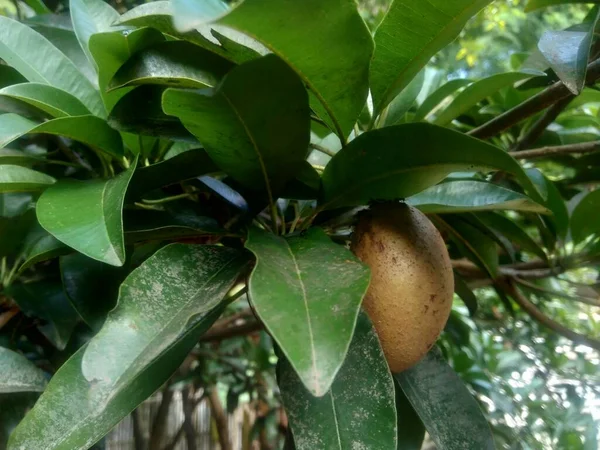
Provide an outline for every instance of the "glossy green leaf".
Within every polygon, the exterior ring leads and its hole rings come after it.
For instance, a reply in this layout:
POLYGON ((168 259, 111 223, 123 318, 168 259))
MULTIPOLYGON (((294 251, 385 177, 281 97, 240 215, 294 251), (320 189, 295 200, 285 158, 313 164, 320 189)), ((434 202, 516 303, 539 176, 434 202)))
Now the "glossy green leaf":
POLYGON ((511 72, 496 74, 473 83, 458 94, 450 104, 438 114, 433 122, 438 125, 445 126, 477 104, 486 98, 497 93, 501 89, 513 85, 517 82, 536 76, 545 76, 544 72, 535 72, 511 72))
POLYGON ((37 83, 25 83, 8 86, 0 90, 0 96, 19 100, 39 109, 52 117, 78 116, 91 115, 89 109, 85 107, 81 101, 67 92, 49 85, 37 83))
POLYGON ((584 87, 590 50, 598 17, 598 14, 586 31, 547 31, 543 34, 538 43, 538 48, 552 69, 564 84, 574 95, 578 95, 584 87))
POLYGON ((28 316, 38 318, 43 321, 38 327, 42 334, 59 350, 64 350, 80 318, 69 302, 60 283, 48 281, 41 281, 24 284, 13 284, 4 291, 13 298, 23 312, 28 316))
POLYGON ((224 171, 247 188, 265 190, 270 198, 274 198, 273 194, 294 176, 299 165, 305 160, 310 137, 310 118, 308 96, 300 79, 281 59, 273 55, 243 64, 229 73, 216 91, 212 92, 168 89, 163 96, 163 108, 166 113, 178 117, 189 130, 200 140, 212 160, 224 171))
POLYGON ((458 171, 491 170, 502 170, 514 174, 532 197, 537 200, 538 195, 534 186, 518 163, 503 150, 481 141, 451 130, 424 123, 413 123, 369 131, 359 136, 335 155, 326 167, 322 176, 323 190, 320 208, 325 209, 366 204, 372 200, 392 200, 412 196, 441 181, 450 173, 458 171))
POLYGON ((474 449, 491 450, 495 448, 493 437, 486 419, 477 402, 458 376, 445 362, 437 349, 426 354, 424 359, 416 365, 405 371, 394 375, 412 405, 422 420, 429 434, 439 449, 450 450, 474 449))
POLYGON ((43 0, 25 0, 25 3, 37 14, 50 14, 52 11, 44 4, 43 0))
POLYGON ((397 445, 397 450, 421 450, 425 436, 425 428, 421 420, 396 380, 394 378, 395 400, 398 422, 397 428, 398 430, 397 445))
POLYGON ((447 215, 440 219, 436 220, 435 223, 441 225, 442 228, 448 231, 450 238, 462 252, 466 256, 479 266, 493 278, 496 276, 498 265, 498 254, 496 242, 491 237, 463 218, 457 216, 447 215))
POLYGON ((30 230, 25 240, 21 253, 21 257, 23 261, 18 272, 22 272, 28 268, 40 262, 46 261, 62 255, 67 254, 73 251, 71 248, 65 245, 45 230, 39 224, 31 230, 30 230))
POLYGON ((598 220, 598 214, 600 210, 600 188, 587 194, 579 203, 572 213, 571 222, 571 235, 575 243, 583 241, 587 237, 591 235, 600 233, 600 224, 598 220))
MULTIPOLYGON (((127 32, 119 32, 121 31, 99 33, 91 36, 89 40, 89 49, 98 67, 98 81, 103 101, 108 112, 110 113, 115 105, 129 90, 125 89, 107 92, 109 83, 119 68, 134 55, 138 52, 146 48, 161 42, 165 40, 164 36, 156 30, 149 28, 143 28, 127 32)), ((144 110, 140 106, 138 113, 144 110)))
POLYGON ((463 278, 454 270, 454 280, 455 292, 461 299, 465 304, 468 310, 471 317, 475 316, 478 308, 478 303, 477 298, 471 289, 463 278))
POLYGON ((332 242, 320 228, 312 228, 304 234, 284 238, 256 229, 250 229, 246 246, 258 259, 249 281, 249 296, 255 311, 280 347, 306 387, 314 395, 320 397, 326 394, 343 362, 350 343, 362 299, 369 284, 370 272, 349 250, 332 242))
POLYGON ((488 182, 480 181, 459 180, 446 182, 429 188, 407 199, 407 203, 418 208, 425 213, 454 213, 474 211, 497 210, 511 210, 546 214, 550 212, 543 206, 535 202, 525 195, 488 182))
POLYGON ((328 450, 363 449, 396 450, 397 444, 396 430, 397 418, 394 403, 394 385, 376 333, 366 315, 362 312, 359 316, 354 335, 346 359, 329 391, 322 397, 315 397, 308 392, 287 360, 281 358, 278 376, 279 385, 292 430, 296 449, 301 450, 328 449, 328 450))
POLYGON ((83 143, 100 152, 119 158, 123 156, 123 145, 120 135, 107 124, 105 120, 91 115, 71 117, 61 117, 41 123, 35 122, 18 115, 10 113, 0 115, 0 147, 4 147, 15 140, 27 134, 49 134, 67 137, 83 143))
POLYGON ((99 330, 104 322, 107 314, 116 304, 120 285, 128 274, 127 267, 114 267, 92 259, 79 253, 73 253, 60 258, 60 268, 62 281, 65 292, 75 309, 84 321, 95 331, 99 330))
POLYGON ((0 16, 0 57, 17 70, 30 81, 50 85, 68 92, 79 99, 88 109, 98 116, 106 115, 99 93, 92 84, 77 68, 68 58, 41 35, 27 26, 13 20, 0 16))
POLYGON ((45 389, 47 382, 44 372, 22 355, 6 348, 0 347, 0 394, 20 392, 41 392, 45 389))
POLYGON ((108 3, 102 0, 69 0, 69 9, 74 31, 81 46, 88 59, 92 65, 96 64, 89 47, 90 39, 92 35, 103 32, 114 31, 112 27, 120 18, 119 13, 108 3))
POLYGON ((171 1, 155 1, 145 4, 139 5, 121 16, 120 24, 147 27, 151 27, 177 39, 186 40, 236 63, 242 63, 260 56, 256 51, 227 38, 212 27, 207 25, 199 26, 195 29, 185 33, 175 30, 171 1))
POLYGON ((390 126, 402 123, 407 113, 414 104, 422 89, 425 79, 425 72, 423 69, 392 101, 383 112, 378 122, 384 125, 382 126, 390 126))
POLYGON ((544 222, 551 227, 560 238, 565 239, 568 232, 569 222, 569 215, 565 201, 562 196, 555 183, 546 177, 537 169, 529 169, 525 172, 535 184, 539 192, 546 192, 546 199, 542 203, 552 212, 552 216, 543 217, 544 222))
POLYGON ((2 193, 0 196, 0 217, 11 218, 23 214, 30 206, 32 202, 32 194, 26 193, 2 193))
POLYGON ((114 178, 106 180, 92 180, 88 181, 64 180, 45 191, 38 201, 36 210, 39 222, 46 230, 60 241, 93 259, 115 266, 123 265, 125 258, 122 211, 127 188, 134 170, 135 163, 131 168, 114 178))
POLYGON ((27 81, 18 71, 11 67, 6 65, 0 65, 0 89, 15 84, 24 83, 27 81))
POLYGON ((57 181, 52 177, 43 173, 32 170, 28 168, 15 165, 3 164, 0 167, 0 193, 39 191, 43 190, 54 184, 57 181))
POLYGON ((197 147, 201 147, 196 138, 188 131, 177 117, 170 116, 164 113, 162 107, 162 97, 166 87, 147 85, 137 87, 132 89, 128 88, 114 92, 130 91, 120 97, 112 109, 108 121, 111 126, 119 131, 139 134, 145 136, 154 136, 176 141, 195 143, 197 147))
POLYGON ((437 113, 436 112, 440 109, 445 106, 446 103, 453 94, 461 88, 471 83, 471 80, 467 79, 456 79, 447 82, 426 98, 417 110, 413 121, 420 121, 426 119, 428 115, 437 113))
POLYGON ((221 301, 249 259, 239 251, 215 246, 192 246, 173 244, 158 251, 130 274, 121 287, 118 307, 111 312, 102 330, 83 348, 61 367, 36 405, 11 436, 8 449, 33 448, 51 448, 55 450, 87 449, 162 385, 179 366, 198 340, 222 312, 221 301), (119 352, 107 352, 111 347, 119 352))
POLYGON ((172 4, 175 26, 182 31, 188 31, 218 19, 230 11, 227 3, 221 0, 204 0, 200 2, 192 0, 173 0, 172 4))
POLYGON ((375 34, 376 48, 371 65, 370 74, 371 89, 376 115, 400 92, 404 89, 433 56, 457 37, 468 20, 492 0, 457 0, 450 2, 442 0, 431 0, 424 2, 416 2, 412 0, 394 0, 375 34))
POLYGON ((186 41, 167 41, 138 52, 123 65, 119 69, 109 83, 111 89, 144 84, 154 84, 184 88, 195 88, 214 87, 234 66, 231 62, 211 52, 186 41))
POLYGON ((290 65, 320 102, 311 105, 343 140, 348 136, 366 102, 368 91, 368 69, 373 50, 373 42, 369 32, 358 12, 355 2, 351 0, 305 0, 301 2, 293 0, 246 0, 217 22, 247 34, 260 42, 290 65), (325 26, 314 17, 326 17, 325 26), (290 17, 294 22, 294 26, 289 26, 290 17))
POLYGON ((477 214, 477 217, 485 224, 497 232, 501 234, 511 242, 519 247, 523 250, 531 253, 542 259, 547 259, 547 255, 537 242, 529 235, 527 231, 519 226, 516 221, 510 219, 500 214, 492 212, 483 212, 477 214))

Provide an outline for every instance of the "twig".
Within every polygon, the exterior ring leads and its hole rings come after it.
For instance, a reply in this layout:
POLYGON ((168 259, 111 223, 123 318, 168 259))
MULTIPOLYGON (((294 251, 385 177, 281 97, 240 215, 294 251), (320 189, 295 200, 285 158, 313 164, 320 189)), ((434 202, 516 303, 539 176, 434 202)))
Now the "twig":
POLYGON ((15 306, 15 307, 12 308, 0 314, 0 330, 16 315, 20 312, 19 308, 15 306))
POLYGON ((577 343, 580 343, 600 351, 600 340, 598 340, 574 331, 560 324, 547 316, 525 297, 514 284, 513 280, 503 283, 504 290, 514 299, 517 304, 535 320, 558 334, 577 343))
POLYGON ((588 142, 573 144, 558 146, 550 146, 529 150, 523 150, 516 152, 511 152, 512 156, 518 159, 529 160, 538 159, 567 154, 583 154, 592 153, 600 151, 600 141, 591 141, 593 142, 588 142))
POLYGON ((254 320, 243 324, 223 329, 212 328, 200 338, 200 342, 215 341, 219 341, 235 337, 242 336, 256 332, 262 329, 262 323, 254 320))
MULTIPOLYGON (((533 96, 526 101, 498 116, 477 128, 472 130, 467 134, 480 139, 486 139, 492 137, 513 126, 525 119, 572 95, 566 86, 560 81, 558 81, 541 92, 533 96)), ((600 60, 595 60, 588 65, 587 69, 586 84, 593 84, 600 76, 600 60)))
POLYGON ((313 149, 318 151, 322 153, 332 157, 335 156, 336 153, 320 145, 312 143, 311 142, 309 146, 313 149))
POLYGON ((542 135, 544 131, 564 110, 573 99, 573 94, 560 100, 548 108, 546 112, 536 121, 519 142, 514 146, 513 151, 519 151, 530 148, 538 139, 542 135))
POLYGON ((547 289, 519 278, 515 278, 515 281, 519 284, 527 288, 553 296, 554 296, 577 302, 583 303, 588 305, 600 307, 600 300, 592 298, 581 296, 574 297, 568 294, 547 289))
POLYGON ((232 450, 231 443, 229 437, 229 430, 227 417, 225 413, 217 392, 215 385, 210 390, 208 397, 212 415, 216 423, 218 434, 221 450, 232 450))

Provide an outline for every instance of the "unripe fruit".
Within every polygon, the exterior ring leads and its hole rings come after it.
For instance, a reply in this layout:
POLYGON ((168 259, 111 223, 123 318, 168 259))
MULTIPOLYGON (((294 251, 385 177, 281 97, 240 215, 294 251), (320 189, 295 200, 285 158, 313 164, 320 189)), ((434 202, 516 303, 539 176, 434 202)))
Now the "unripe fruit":
POLYGON ((446 324, 451 309, 454 287, 454 281, 451 263, 444 241, 435 227, 423 213, 403 203, 387 203, 375 205, 361 214, 353 235, 352 250, 372 270, 371 282, 363 303, 364 308, 371 319, 376 330, 391 371, 395 373, 405 370, 419 361, 432 347, 446 324))

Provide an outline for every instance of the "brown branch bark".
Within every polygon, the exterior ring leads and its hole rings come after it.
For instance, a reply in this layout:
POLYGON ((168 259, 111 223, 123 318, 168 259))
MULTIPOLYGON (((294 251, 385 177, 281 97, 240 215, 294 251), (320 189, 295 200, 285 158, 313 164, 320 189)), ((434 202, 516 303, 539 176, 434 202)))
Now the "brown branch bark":
POLYGON ((574 331, 560 324, 547 316, 525 297, 515 285, 512 280, 505 282, 499 283, 504 289, 526 313, 539 323, 560 335, 576 343, 579 343, 600 351, 600 340, 598 340, 574 331))
POLYGON ((529 289, 533 290, 550 295, 586 304, 592 306, 600 307, 600 298, 597 299, 588 297, 579 296, 575 297, 561 292, 550 290, 529 282, 522 279, 516 278, 515 281, 520 285, 529 289))
POLYGON ((193 414, 195 407, 195 402, 193 402, 193 398, 194 389, 191 385, 187 390, 187 392, 183 392, 182 398, 184 415, 184 422, 182 426, 186 438, 187 446, 188 450, 197 450, 197 434, 193 422, 193 414))
MULTIPOLYGON (((523 120, 549 107, 555 103, 573 95, 560 80, 524 102, 509 110, 477 128, 473 129, 467 134, 480 139, 488 139, 517 124, 523 120)), ((589 64, 587 69, 586 84, 593 84, 600 76, 600 60, 595 60, 589 64)))
POLYGON ((167 419, 171 403, 175 393, 168 387, 170 387, 168 381, 162 391, 162 398, 157 412, 154 418, 150 435, 150 441, 149 450, 161 450, 161 445, 167 429, 167 419))
POLYGON ((17 315, 20 311, 18 307, 14 307, 0 314, 0 330, 16 315, 17 315))
POLYGON ((216 324, 206 333, 201 337, 200 342, 219 341, 249 334, 259 331, 263 328, 262 323, 254 319, 240 325, 221 327, 216 324))
POLYGON ((215 385, 210 390, 208 397, 212 415, 215 420, 217 428, 221 450, 232 450, 232 448, 229 437, 229 431, 228 420, 220 400, 215 385))
POLYGON ((557 146, 550 146, 529 150, 524 150, 511 152, 512 156, 517 159, 530 160, 546 158, 558 155, 573 154, 583 154, 592 153, 600 151, 600 141, 589 142, 557 146))
POLYGON ((138 408, 132 412, 133 431, 134 437, 134 446, 135 450, 146 450, 147 447, 143 432, 142 433, 142 428, 138 408))

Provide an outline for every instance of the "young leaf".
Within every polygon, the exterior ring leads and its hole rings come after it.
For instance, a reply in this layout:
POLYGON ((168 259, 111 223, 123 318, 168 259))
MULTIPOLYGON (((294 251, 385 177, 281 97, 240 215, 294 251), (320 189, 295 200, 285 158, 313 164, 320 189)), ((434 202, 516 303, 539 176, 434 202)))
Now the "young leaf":
POLYGON ((442 0, 431 0, 424 2, 418 2, 411 0, 393 0, 387 13, 375 34, 375 51, 370 71, 371 90, 375 107, 376 116, 398 93, 402 91, 434 55, 457 37, 468 20, 492 0, 457 0, 450 2, 442 0))
POLYGON ((168 89, 163 96, 163 108, 166 113, 178 117, 183 123, 202 143, 212 160, 224 171, 247 188, 265 190, 270 198, 274 199, 274 193, 293 177, 299 165, 305 160, 310 137, 310 116, 307 93, 300 79, 281 59, 273 54, 241 65, 230 72, 216 91, 212 92, 168 89))
POLYGON ((114 267, 95 260, 79 253, 73 253, 60 258, 60 269, 62 281, 65 292, 75 309, 84 321, 95 331, 99 330, 104 322, 107 314, 116 304, 119 288, 128 273, 127 267, 114 267))
POLYGON ((312 394, 320 397, 326 394, 343 362, 351 340, 361 302, 369 283, 369 270, 349 250, 332 242, 320 228, 312 228, 305 234, 284 238, 256 229, 250 229, 246 246, 258 259, 249 281, 249 295, 254 309, 284 353, 303 383, 312 394))
POLYGON ((366 315, 361 312, 356 325, 356 330, 345 361, 329 391, 322 397, 315 397, 308 392, 290 364, 285 358, 281 358, 278 376, 279 385, 292 430, 296 449, 301 450, 328 449, 328 450, 363 449, 396 450, 397 444, 396 430, 397 422, 394 400, 394 385, 376 333, 366 315))
POLYGON ((39 191, 43 190, 54 184, 57 181, 52 177, 43 173, 32 170, 28 168, 15 165, 3 164, 0 167, 0 193, 20 192, 39 191))
POLYGON ((367 28, 357 10, 356 3, 351 0, 305 0, 301 2, 294 0, 246 0, 217 22, 252 36, 285 61, 295 70, 319 101, 311 104, 323 120, 329 123, 343 141, 348 136, 367 100, 369 63, 373 52, 373 41, 367 28), (294 19, 294 27, 288 24, 289 17, 294 19))
POLYGON ((67 116, 82 116, 91 114, 88 108, 86 108, 80 100, 67 92, 52 86, 38 83, 22 83, 8 86, 0 90, 0 96, 15 99, 26 103, 42 111, 55 118, 67 116))
POLYGON ((45 389, 47 382, 44 372, 22 355, 6 348, 0 347, 0 394, 20 392, 41 392, 45 389))
POLYGON ((58 450, 85 449, 106 434, 110 429, 167 380, 178 367, 199 338, 222 312, 220 302, 240 274, 248 259, 243 253, 223 247, 174 244, 161 249, 130 274, 121 287, 118 306, 110 315, 101 331, 83 348, 61 367, 36 405, 11 436, 8 449, 31 448, 50 448, 58 450))
POLYGON ((424 359, 416 365, 406 371, 394 375, 412 405, 422 420, 429 434, 438 448, 446 450, 473 449, 491 450, 495 448, 492 433, 486 420, 476 401, 456 373, 446 364, 438 350, 434 349, 426 355, 424 359))
POLYGON ((97 65, 90 50, 89 44, 91 36, 100 32, 115 31, 112 27, 119 19, 119 13, 106 2, 102 0, 70 0, 69 8, 74 31, 81 46, 89 61, 93 65, 97 65))
POLYGON ((503 88, 514 85, 516 82, 537 76, 545 76, 544 72, 535 72, 511 72, 496 74, 473 83, 456 96, 452 102, 436 117, 433 123, 442 126, 446 126, 455 119, 486 98, 496 93, 503 88))
POLYGON ((138 52, 119 68, 109 84, 111 89, 144 84, 156 84, 184 88, 199 88, 215 86, 234 66, 231 62, 207 50, 185 41, 167 41, 138 52))
POLYGON ((125 260, 125 246, 124 242, 122 212, 126 191, 136 164, 132 164, 131 168, 114 178, 106 180, 92 180, 86 181, 64 180, 44 192, 38 201, 36 210, 39 222, 48 232, 62 242, 89 257, 114 266, 122 266, 125 260))
POLYGON ((70 303, 64 293, 60 283, 45 281, 23 284, 14 284, 4 290, 8 295, 12 297, 26 315, 44 320, 38 327, 41 333, 59 350, 65 349, 75 327, 81 319, 70 303))
POLYGON ((497 210, 508 210, 540 213, 545 214, 550 213, 545 207, 533 201, 527 196, 488 182, 463 180, 459 181, 450 181, 429 188, 407 199, 407 203, 418 208, 425 213, 454 213, 474 211, 497 210))
POLYGON ((49 42, 46 38, 27 26, 16 21, 0 16, 0 57, 17 70, 31 82, 46 84, 62 89, 70 93, 80 100, 90 111, 101 117, 106 115, 100 95, 92 84, 67 57, 49 42))
POLYGON ((27 134, 38 134, 42 133, 63 136, 83 143, 100 152, 119 158, 123 156, 123 145, 120 135, 108 125, 106 121, 96 116, 88 115, 73 117, 61 117, 44 122, 40 124, 15 114, 11 113, 0 115, 0 148, 27 134))
POLYGON ((502 170, 514 174, 536 202, 538 195, 534 186, 516 160, 499 148, 457 132, 425 123, 411 123, 366 132, 354 140, 335 155, 326 167, 322 177, 323 186, 321 202, 321 209, 367 204, 371 200, 391 200, 412 196, 439 182, 452 172, 459 171, 488 170, 502 170))
POLYGON ((598 213, 600 210, 600 188, 587 194, 581 201, 574 210, 571 219, 571 234, 574 242, 579 243, 592 234, 596 234, 600 233, 600 224, 598 220, 598 213))

